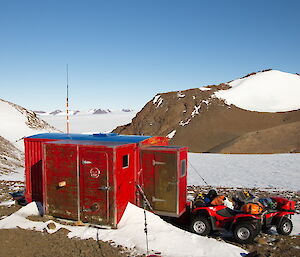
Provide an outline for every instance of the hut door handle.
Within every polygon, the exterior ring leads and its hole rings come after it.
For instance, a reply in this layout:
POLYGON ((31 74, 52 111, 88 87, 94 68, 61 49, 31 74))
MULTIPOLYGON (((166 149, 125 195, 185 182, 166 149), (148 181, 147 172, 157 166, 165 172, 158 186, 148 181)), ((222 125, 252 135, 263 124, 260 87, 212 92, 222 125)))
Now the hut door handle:
POLYGON ((82 164, 84 165, 85 164, 92 164, 92 162, 90 161, 82 160, 82 164))
POLYGON ((164 202, 167 200, 157 198, 156 199, 153 195, 152 198, 152 202, 164 202))
POLYGON ((153 166, 158 165, 162 165, 167 163, 163 162, 153 160, 153 166))
POLYGON ((107 191, 111 189, 111 187, 107 186, 103 186, 98 188, 100 190, 107 191))

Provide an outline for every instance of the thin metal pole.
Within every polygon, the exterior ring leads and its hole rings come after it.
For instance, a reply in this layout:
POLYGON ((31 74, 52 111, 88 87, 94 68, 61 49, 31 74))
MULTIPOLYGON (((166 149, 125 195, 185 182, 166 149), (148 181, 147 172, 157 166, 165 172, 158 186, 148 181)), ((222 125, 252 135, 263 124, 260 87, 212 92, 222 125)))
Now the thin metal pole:
POLYGON ((67 75, 67 90, 66 105, 66 111, 67 127, 67 134, 71 133, 70 132, 70 128, 69 115, 69 90, 68 75, 68 63, 67 65, 67 71, 66 69, 67 75))
POLYGON ((144 227, 145 225, 144 230, 146 238, 146 252, 148 257, 149 254, 149 250, 148 235, 147 223, 146 212, 146 203, 144 200, 144 227))

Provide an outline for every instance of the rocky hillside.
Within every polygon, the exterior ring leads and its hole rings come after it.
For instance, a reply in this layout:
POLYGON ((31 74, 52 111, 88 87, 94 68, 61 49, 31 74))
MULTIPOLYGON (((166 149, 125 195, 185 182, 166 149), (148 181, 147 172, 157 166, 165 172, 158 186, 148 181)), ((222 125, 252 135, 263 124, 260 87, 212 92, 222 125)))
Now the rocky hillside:
POLYGON ((11 173, 11 171, 15 170, 21 167, 23 167, 23 153, 7 140, 0 136, 0 175, 5 175, 11 173))
POLYGON ((24 147, 22 139, 27 136, 40 133, 53 132, 59 132, 56 129, 41 119, 37 117, 35 113, 13 103, 0 99, 0 167, 0 175, 4 175, 16 171, 21 167, 23 167, 23 151, 24 147))
MULTIPOLYGON (((8 105, 10 106, 17 111, 27 119, 25 122, 25 123, 29 128, 37 130, 56 130, 56 129, 43 120, 37 117, 35 112, 28 110, 25 108, 18 105, 2 99, 0 99, 0 103, 1 101, 4 105, 8 105)), ((0 122, 5 122, 5 120, 4 120, 0 122)), ((1 108, 0 111, 2 111, 1 108)))
POLYGON ((247 153, 265 153, 300 152, 299 124, 300 120, 300 102, 293 96, 300 91, 300 76, 276 71, 269 70, 250 74, 240 79, 218 85, 209 86, 177 92, 171 92, 159 94, 146 104, 133 120, 131 124, 119 127, 114 132, 125 134, 135 134, 169 136, 172 144, 188 146, 190 151, 197 152, 247 153), (276 108, 280 109, 283 105, 288 111, 276 112, 276 108), (246 95, 245 100, 235 105, 235 101, 243 99, 242 93, 246 95), (259 111, 252 110, 248 102, 261 110, 259 111), (224 96, 224 92, 229 94, 231 98, 224 96), (290 98, 284 97, 290 94, 290 98), (272 103, 276 102, 275 108, 272 103), (279 80, 281 84, 277 85, 279 80), (237 106, 243 105, 243 108, 237 106))

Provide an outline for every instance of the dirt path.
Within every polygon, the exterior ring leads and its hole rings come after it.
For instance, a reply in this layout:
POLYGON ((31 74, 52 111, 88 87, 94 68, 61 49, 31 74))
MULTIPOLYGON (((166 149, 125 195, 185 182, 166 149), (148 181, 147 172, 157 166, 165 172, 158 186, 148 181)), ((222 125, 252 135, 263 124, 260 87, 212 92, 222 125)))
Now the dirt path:
POLYGON ((0 257, 78 257, 99 257, 103 256, 112 257, 120 257, 129 256, 128 254, 122 253, 122 247, 113 247, 108 243, 100 241, 96 241, 91 239, 86 240, 74 239, 70 239, 66 236, 69 231, 62 229, 51 235, 45 232, 38 232, 20 229, 13 229, 9 230, 0 230, 0 257))

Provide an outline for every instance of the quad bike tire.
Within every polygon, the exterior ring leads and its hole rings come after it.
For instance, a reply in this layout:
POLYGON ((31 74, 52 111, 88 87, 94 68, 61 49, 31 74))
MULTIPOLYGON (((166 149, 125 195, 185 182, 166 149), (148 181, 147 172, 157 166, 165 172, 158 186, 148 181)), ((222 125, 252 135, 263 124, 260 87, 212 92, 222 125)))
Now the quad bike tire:
POLYGON ((210 234, 212 230, 212 227, 210 222, 207 217, 199 215, 193 218, 191 224, 191 230, 192 232, 202 236, 205 236, 210 234))
POLYGON ((260 234, 263 229, 263 227, 261 223, 259 221, 257 224, 253 224, 255 228, 255 237, 259 234, 260 234))
POLYGON ((291 220, 289 218, 285 217, 283 217, 280 222, 276 225, 276 229, 278 233, 278 234, 283 235, 288 235, 292 232, 293 228, 293 224, 291 220))
POLYGON ((255 237, 257 236, 258 232, 255 225, 251 222, 247 221, 241 221, 236 224, 234 228, 233 233, 236 242, 237 242, 241 244, 248 244, 253 242, 255 237))

